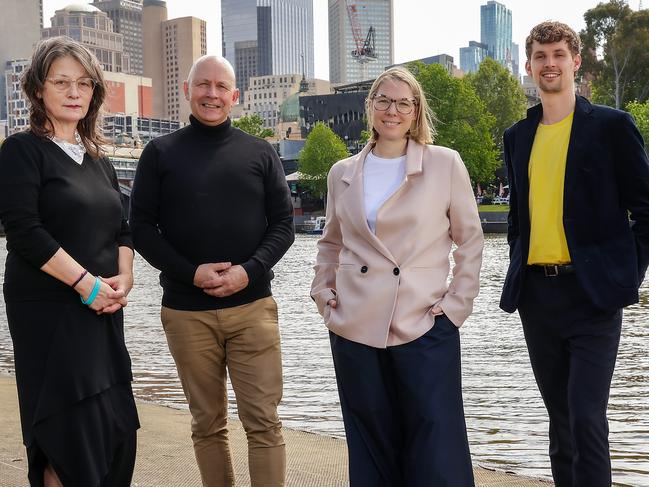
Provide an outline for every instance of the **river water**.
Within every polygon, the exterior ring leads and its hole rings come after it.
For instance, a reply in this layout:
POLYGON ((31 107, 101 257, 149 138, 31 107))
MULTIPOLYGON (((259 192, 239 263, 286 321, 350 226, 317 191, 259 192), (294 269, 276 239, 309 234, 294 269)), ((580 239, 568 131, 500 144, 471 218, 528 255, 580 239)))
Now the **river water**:
MULTIPOLYGON (((551 478, 547 455, 547 417, 532 375, 517 314, 509 315, 499 310, 497 305, 508 260, 504 235, 486 237, 481 292, 475 303, 475 312, 461 329, 463 372, 463 389, 469 439, 474 462, 480 465, 532 476, 551 478)), ((279 305, 282 340, 285 388, 280 413, 285 426, 335 436, 344 436, 326 328, 308 295, 316 249, 317 236, 299 235, 294 245, 275 269, 274 294, 279 305)), ((622 339, 609 404, 610 436, 614 481, 623 485, 649 487, 649 354, 649 281, 642 286, 641 303, 625 310, 622 339)), ((159 320, 160 291, 157 272, 138 256, 135 263, 135 283, 125 315, 127 344, 131 354, 135 378, 134 389, 138 398, 173 407, 186 408, 185 401, 159 320)), ((4 312, 0 312, 0 369, 13 372, 11 344, 4 312)), ((230 391, 231 412, 237 411, 233 395, 230 391)), ((0 259, 4 262, 5 244, 1 242, 0 259)))

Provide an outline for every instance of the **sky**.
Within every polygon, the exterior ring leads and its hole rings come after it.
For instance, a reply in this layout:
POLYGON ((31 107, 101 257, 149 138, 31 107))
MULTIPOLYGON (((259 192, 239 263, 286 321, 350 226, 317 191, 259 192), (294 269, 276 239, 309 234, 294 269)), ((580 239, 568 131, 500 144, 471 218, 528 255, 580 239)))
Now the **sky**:
MULTIPOLYGON (((448 54, 454 57, 455 64, 459 66, 459 48, 466 46, 470 40, 480 41, 480 5, 487 4, 486 0, 393 0, 394 10, 394 63, 400 63, 439 54, 448 54)), ((583 15, 585 11, 597 5, 600 0, 499 0, 512 11, 513 39, 520 47, 521 69, 524 61, 524 43, 529 30, 535 25, 545 20, 555 20, 565 22, 579 32, 584 26, 583 15)), ((167 0, 168 18, 195 16, 207 21, 207 48, 209 54, 220 54, 221 43, 220 0, 167 0)), ((314 14, 315 72, 316 78, 328 79, 328 61, 327 0, 314 0, 314 14)), ((84 0, 43 0, 44 23, 46 27, 51 25, 50 19, 56 10, 72 3, 92 3, 84 0)), ((640 0, 629 0, 630 7, 636 10, 639 6, 640 0)))

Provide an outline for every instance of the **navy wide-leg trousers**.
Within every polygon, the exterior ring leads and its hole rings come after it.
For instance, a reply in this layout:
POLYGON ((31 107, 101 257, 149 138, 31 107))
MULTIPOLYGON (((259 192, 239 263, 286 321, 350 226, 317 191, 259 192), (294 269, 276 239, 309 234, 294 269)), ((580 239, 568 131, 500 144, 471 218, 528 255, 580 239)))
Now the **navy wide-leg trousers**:
POLYGON ((543 273, 527 272, 519 306, 519 312, 534 374, 549 415, 550 459, 556 487, 611 487, 611 468, 608 439, 608 425, 606 415, 610 386, 615 364, 620 337, 622 314, 620 309, 606 311, 596 308, 590 301, 573 274, 545 278, 543 273))
POLYGON ((472 487, 474 482, 462 403, 459 331, 446 316, 438 316, 433 327, 424 335, 411 343, 380 349, 357 343, 330 332, 330 338, 349 452, 350 487, 472 487))

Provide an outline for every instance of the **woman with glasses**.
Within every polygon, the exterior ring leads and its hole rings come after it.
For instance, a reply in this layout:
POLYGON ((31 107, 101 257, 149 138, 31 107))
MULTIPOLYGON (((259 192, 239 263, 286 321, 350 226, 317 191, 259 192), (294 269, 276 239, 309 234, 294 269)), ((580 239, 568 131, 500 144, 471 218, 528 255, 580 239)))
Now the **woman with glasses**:
POLYGON ((462 403, 459 328, 471 313, 473 300, 478 294, 483 238, 470 178, 457 151, 432 145, 434 131, 426 98, 417 80, 406 69, 394 68, 382 73, 372 85, 366 104, 366 114, 372 138, 359 154, 338 162, 329 171, 326 223, 318 248, 311 294, 330 332, 330 339, 349 452, 350 486, 355 487, 416 487, 443 486, 463 487, 474 485, 462 403), (455 244, 452 278, 448 281, 451 244, 455 244))
POLYGON ((124 219, 117 178, 111 163, 102 155, 100 130, 97 120, 106 92, 102 71, 96 58, 84 47, 68 38, 60 37, 44 40, 37 46, 21 83, 30 104, 30 128, 7 138, 0 148, 0 217, 6 233, 8 251, 4 277, 4 294, 8 322, 13 344, 23 438, 27 453, 31 486, 129 487, 135 460, 136 431, 139 425, 131 388, 131 364, 124 340, 122 311, 133 283, 132 271, 133 253, 129 229, 124 219))

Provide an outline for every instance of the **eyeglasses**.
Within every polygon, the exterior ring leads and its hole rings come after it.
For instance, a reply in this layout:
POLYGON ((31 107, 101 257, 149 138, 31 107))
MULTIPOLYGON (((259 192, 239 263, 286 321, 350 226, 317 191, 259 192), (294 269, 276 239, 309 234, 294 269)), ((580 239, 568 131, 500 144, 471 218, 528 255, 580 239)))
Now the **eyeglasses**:
POLYGON ((375 110, 382 111, 387 111, 394 102, 397 111, 402 114, 410 114, 413 110, 416 104, 417 104, 415 99, 409 99, 405 98, 398 100, 393 99, 383 95, 375 95, 373 98, 373 106, 375 110))
POLYGON ((47 81, 51 83, 56 91, 61 92, 65 92, 69 91, 73 84, 76 85, 77 90, 81 93, 87 94, 92 92, 98 83, 93 79, 89 77, 84 77, 76 80, 65 78, 46 78, 47 81))

